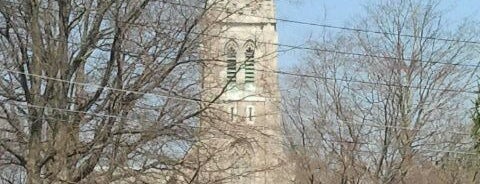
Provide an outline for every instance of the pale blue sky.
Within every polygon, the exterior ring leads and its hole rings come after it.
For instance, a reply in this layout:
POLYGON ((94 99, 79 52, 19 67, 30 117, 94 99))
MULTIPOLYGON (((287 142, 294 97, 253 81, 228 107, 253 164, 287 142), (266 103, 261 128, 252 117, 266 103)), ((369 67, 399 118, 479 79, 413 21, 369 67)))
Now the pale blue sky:
MULTIPOLYGON (((363 9, 363 5, 369 2, 381 1, 379 0, 276 0, 277 10, 277 17, 282 19, 297 20, 337 26, 347 26, 352 24, 352 20, 355 16, 362 15, 363 9)), ((480 20, 480 0, 442 0, 440 8, 446 12, 445 17, 453 26, 455 22, 460 21, 466 17, 472 17, 477 20, 480 20)), ((318 27, 288 23, 279 21, 277 24, 279 36, 279 42, 283 44, 294 45, 301 45, 305 43, 310 36, 317 34, 323 29, 318 27)), ((282 70, 287 67, 302 61, 301 60, 304 54, 300 51, 279 52, 279 65, 282 70)), ((339 31, 334 29, 326 29, 326 31, 339 31)))

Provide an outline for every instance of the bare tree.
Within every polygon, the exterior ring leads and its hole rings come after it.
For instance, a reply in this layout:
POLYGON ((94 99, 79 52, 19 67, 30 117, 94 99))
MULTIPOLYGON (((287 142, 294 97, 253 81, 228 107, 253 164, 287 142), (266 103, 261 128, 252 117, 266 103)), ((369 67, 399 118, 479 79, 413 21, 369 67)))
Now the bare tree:
MULTIPOLYGON (((290 85, 284 95, 286 99, 284 104, 286 125, 291 135, 295 153, 301 158, 308 158, 309 169, 305 169, 315 181, 349 183, 426 183, 470 182, 468 170, 454 172, 465 172, 455 176, 450 175, 444 167, 454 167, 466 163, 468 159, 470 139, 466 130, 469 125, 468 114, 468 99, 472 94, 472 83, 477 67, 474 61, 476 54, 475 50, 478 46, 469 41, 476 39, 475 30, 469 23, 461 24, 456 31, 449 31, 436 1, 409 1, 385 1, 366 6, 367 14, 356 26, 357 30, 341 32, 320 42, 316 42, 312 45, 318 49, 306 59, 307 64, 297 67, 296 72, 301 73, 301 81, 290 85), (432 177, 440 174, 446 177, 432 177)), ((300 160, 301 167, 306 165, 300 160)))
MULTIPOLYGON (((71 183, 150 182, 154 183, 175 182, 177 176, 184 176, 189 166, 185 161, 185 156, 198 141, 197 131, 199 119, 205 110, 211 108, 220 93, 208 99, 200 97, 206 89, 201 87, 202 69, 206 60, 219 60, 215 58, 204 59, 200 55, 204 40, 217 36, 210 31, 219 20, 233 14, 235 10, 219 16, 212 16, 225 1, 207 1, 203 0, 185 1, 166 1, 144 0, 140 1, 48 0, 10 1, 2 0, 0 4, 0 54, 2 79, 0 83, 1 116, 0 165, 1 180, 12 183, 71 183), (17 176, 4 175, 18 172, 17 176)), ((218 151, 211 150, 212 154, 218 151)))

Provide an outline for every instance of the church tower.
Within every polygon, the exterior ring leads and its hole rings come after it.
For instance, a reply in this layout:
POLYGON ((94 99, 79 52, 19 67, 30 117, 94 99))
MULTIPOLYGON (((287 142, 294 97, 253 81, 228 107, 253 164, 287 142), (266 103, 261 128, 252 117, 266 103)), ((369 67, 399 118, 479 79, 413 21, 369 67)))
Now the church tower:
POLYGON ((200 126, 203 133, 205 144, 218 151, 212 159, 214 164, 209 164, 207 171, 226 171, 222 174, 202 176, 202 180, 211 182, 245 184, 276 184, 289 183, 289 176, 286 155, 282 146, 281 116, 279 106, 280 96, 278 86, 278 78, 275 72, 277 68, 277 38, 274 0, 224 0, 216 6, 220 13, 216 22, 218 35, 205 41, 205 52, 203 56, 207 61, 203 70, 203 98, 206 102, 218 97, 218 98, 209 110, 205 112, 200 126))

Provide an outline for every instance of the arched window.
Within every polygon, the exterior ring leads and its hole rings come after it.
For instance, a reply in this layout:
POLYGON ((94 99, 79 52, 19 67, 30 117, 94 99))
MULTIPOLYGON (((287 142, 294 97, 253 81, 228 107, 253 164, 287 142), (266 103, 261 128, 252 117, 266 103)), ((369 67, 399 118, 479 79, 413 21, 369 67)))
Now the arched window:
POLYGON ((229 41, 226 46, 226 50, 227 72, 227 80, 232 83, 235 83, 236 81, 237 65, 236 67, 237 61, 237 46, 235 42, 233 41, 229 41))
POLYGON ((254 83, 255 77, 255 69, 254 64, 255 66, 255 59, 254 61, 255 55, 255 47, 253 43, 254 42, 248 41, 245 48, 245 83, 254 83))

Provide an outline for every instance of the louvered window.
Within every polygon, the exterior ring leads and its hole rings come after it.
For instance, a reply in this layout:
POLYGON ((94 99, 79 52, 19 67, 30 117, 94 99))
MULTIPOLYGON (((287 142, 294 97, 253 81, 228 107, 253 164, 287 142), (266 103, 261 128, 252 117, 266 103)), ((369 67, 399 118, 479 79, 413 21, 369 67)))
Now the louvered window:
POLYGON ((236 74, 237 70, 236 63, 236 49, 233 47, 235 46, 231 46, 227 48, 227 78, 230 83, 235 83, 236 81, 236 74))
POLYGON ((254 70, 255 70, 254 66, 255 62, 254 57, 255 52, 253 48, 252 47, 248 47, 245 53, 245 59, 246 57, 245 64, 245 83, 254 83, 255 77, 255 75, 254 70))

